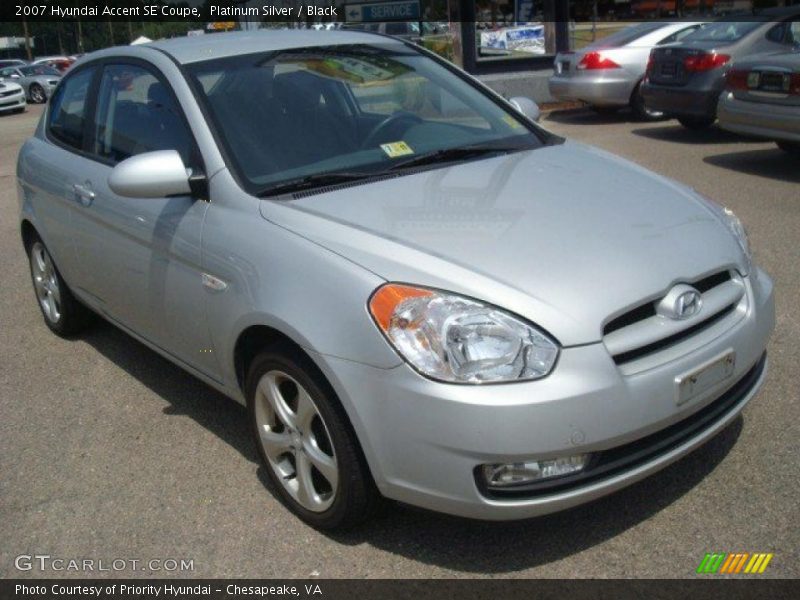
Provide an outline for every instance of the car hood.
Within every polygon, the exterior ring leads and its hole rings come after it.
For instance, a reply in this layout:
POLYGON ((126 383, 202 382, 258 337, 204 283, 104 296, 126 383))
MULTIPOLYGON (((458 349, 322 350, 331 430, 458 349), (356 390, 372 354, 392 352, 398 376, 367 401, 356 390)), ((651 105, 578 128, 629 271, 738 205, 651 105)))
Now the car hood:
POLYGON ((695 280, 717 271, 743 264, 744 257, 736 241, 703 200, 688 188, 603 151, 576 143, 569 143, 454 165, 368 184, 298 194, 293 200, 262 200, 261 213, 267 219, 339 254, 386 279, 449 290, 501 306, 535 322, 566 346, 600 341, 605 322, 648 300, 658 298, 677 282, 695 280))

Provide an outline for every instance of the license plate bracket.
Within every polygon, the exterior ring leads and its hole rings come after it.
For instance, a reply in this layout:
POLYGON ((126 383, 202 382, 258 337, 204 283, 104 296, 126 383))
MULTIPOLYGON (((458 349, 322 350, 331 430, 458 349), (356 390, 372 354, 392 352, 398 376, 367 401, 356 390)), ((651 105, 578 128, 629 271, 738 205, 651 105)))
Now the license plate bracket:
POLYGON ((728 350, 721 354, 692 370, 675 378, 676 390, 675 400, 677 405, 681 406, 729 378, 733 375, 735 369, 736 357, 734 350, 728 350))

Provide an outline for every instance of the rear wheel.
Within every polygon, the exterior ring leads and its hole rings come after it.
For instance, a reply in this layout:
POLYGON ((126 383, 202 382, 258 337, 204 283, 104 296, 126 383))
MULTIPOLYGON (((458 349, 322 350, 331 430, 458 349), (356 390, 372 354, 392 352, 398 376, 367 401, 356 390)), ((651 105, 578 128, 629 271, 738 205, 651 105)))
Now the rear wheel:
POLYGON ((41 240, 37 239, 31 244, 29 251, 29 257, 32 280, 38 304, 48 328, 59 336, 66 337, 73 335, 84 329, 91 319, 91 312, 75 299, 60 274, 47 249, 41 240))
POLYGON ((636 86, 636 87, 631 97, 630 106, 636 118, 641 121, 653 121, 665 119, 665 115, 663 112, 654 110, 647 108, 644 98, 641 93, 641 84, 636 86))
POLYGON ((308 524, 321 529, 347 528, 364 520, 378 503, 379 496, 348 420, 334 393, 316 367, 304 354, 286 345, 277 345, 269 348, 253 360, 246 382, 246 392, 250 417, 256 444, 271 481, 285 504, 308 524))
POLYGON ((680 124, 686 128, 692 130, 703 130, 709 128, 717 120, 713 117, 677 117, 680 124))
POLYGON ((776 141, 777 146, 782 150, 787 153, 800 156, 800 142, 780 141, 776 141))
POLYGON ((33 103, 40 104, 46 102, 46 95, 44 90, 41 85, 35 83, 30 86, 29 93, 30 98, 33 103))

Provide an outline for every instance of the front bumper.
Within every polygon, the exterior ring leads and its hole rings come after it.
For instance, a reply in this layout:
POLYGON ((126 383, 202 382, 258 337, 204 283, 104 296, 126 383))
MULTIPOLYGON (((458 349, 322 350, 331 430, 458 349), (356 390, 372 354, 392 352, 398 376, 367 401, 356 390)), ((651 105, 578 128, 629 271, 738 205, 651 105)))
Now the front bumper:
POLYGON ((628 106, 634 88, 637 82, 635 78, 609 74, 605 72, 598 72, 598 74, 589 76, 570 76, 552 75, 548 81, 550 95, 559 100, 570 101, 579 100, 595 106, 628 106))
POLYGON ((7 96, 0 97, 0 112, 17 110, 26 106, 26 100, 24 92, 21 88, 17 93, 7 96))
POLYGON ((674 87, 652 84, 645 81, 642 85, 641 91, 647 108, 673 116, 679 117, 683 116, 716 118, 717 103, 720 93, 720 89, 696 89, 689 87, 674 87))
POLYGON ((772 283, 767 275, 756 270, 745 280, 750 301, 745 315, 731 328, 673 360, 626 376, 614 363, 602 343, 563 349, 556 368, 548 377, 534 382, 479 386, 442 384, 423 378, 406 365, 391 369, 381 369, 327 356, 315 356, 349 414, 378 487, 385 496, 428 509, 473 518, 493 520, 521 519, 554 512, 595 499, 635 482, 677 460, 718 433, 738 415, 763 382, 766 366, 714 418, 652 454, 595 478, 542 493, 499 498, 481 490, 474 475, 477 465, 552 458, 589 452, 614 456, 615 451, 638 440, 643 441, 683 421, 696 420, 759 364, 775 322, 772 283), (675 400, 675 379, 721 353, 731 350, 737 354, 734 375, 679 407, 675 400))
POLYGON ((718 112, 719 124, 724 129, 743 134, 774 140, 782 140, 800 142, 800 106, 790 106, 757 102, 753 102, 737 99, 732 92, 725 92, 719 97, 718 112))

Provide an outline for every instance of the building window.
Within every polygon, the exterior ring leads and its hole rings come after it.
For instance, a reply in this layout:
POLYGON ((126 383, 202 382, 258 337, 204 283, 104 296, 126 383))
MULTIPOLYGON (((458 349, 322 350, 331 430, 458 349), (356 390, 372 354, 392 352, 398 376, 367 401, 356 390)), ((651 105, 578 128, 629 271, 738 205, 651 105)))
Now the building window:
POLYGON ((517 59, 528 59, 539 56, 551 55, 555 53, 555 32, 554 23, 545 20, 545 0, 476 0, 475 5, 476 48, 477 60, 482 61, 517 59))

